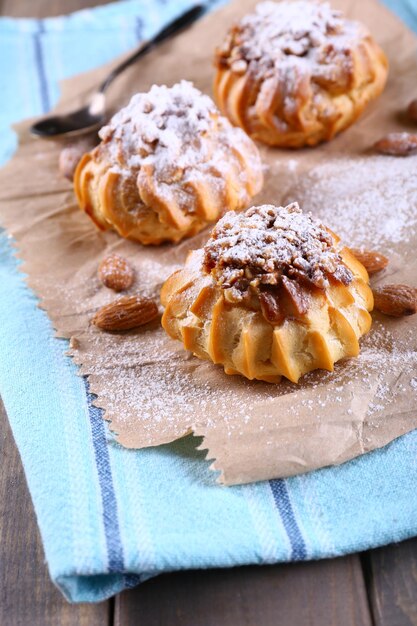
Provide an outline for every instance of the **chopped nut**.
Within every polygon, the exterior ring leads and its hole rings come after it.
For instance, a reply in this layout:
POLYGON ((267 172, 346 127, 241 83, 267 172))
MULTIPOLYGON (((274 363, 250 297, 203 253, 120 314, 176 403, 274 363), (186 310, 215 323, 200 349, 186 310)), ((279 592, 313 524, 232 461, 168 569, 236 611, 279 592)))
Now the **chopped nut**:
POLYGON ((291 280, 284 275, 282 278, 282 286, 285 291, 289 297, 298 315, 305 315, 308 310, 309 301, 306 293, 297 281, 291 280))
POLYGON ((277 294, 270 292, 272 291, 264 290, 259 293, 259 299, 263 316, 268 321, 273 324, 281 324, 285 316, 285 312, 281 309, 279 301, 277 294))
POLYGON ((148 101, 144 101, 143 105, 143 109, 144 113, 149 113, 153 111, 154 107, 154 106, 150 100, 146 100, 148 101))
POLYGON ((246 61, 242 59, 238 59, 238 60, 232 62, 231 67, 231 69, 235 74, 242 75, 246 72, 248 65, 246 61))
POLYGON ((129 289, 133 282, 134 278, 134 270, 126 259, 116 254, 112 254, 104 259, 100 264, 98 268, 98 275, 99 279, 105 286, 118 292, 129 289))
POLYGON ((374 308, 387 315, 397 317, 415 314, 417 311, 417 289, 406 285, 398 284, 392 284, 373 289, 374 299, 374 308))

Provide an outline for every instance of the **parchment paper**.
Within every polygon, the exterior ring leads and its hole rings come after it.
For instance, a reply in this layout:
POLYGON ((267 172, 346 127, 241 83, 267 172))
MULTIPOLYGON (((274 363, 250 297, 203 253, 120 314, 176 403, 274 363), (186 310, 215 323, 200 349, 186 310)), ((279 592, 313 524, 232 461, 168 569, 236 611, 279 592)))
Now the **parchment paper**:
MULTIPOLYGON (((115 294, 101 285, 96 276, 98 262, 112 250, 130 259, 138 274, 133 290, 157 296, 163 280, 182 263, 188 250, 200 246, 207 236, 207 231, 176 246, 145 247, 118 238, 114 233, 99 233, 86 216, 78 210, 70 184, 59 175, 56 164, 62 144, 29 138, 27 122, 19 127, 20 146, 16 155, 0 174, 1 222, 16 241, 28 284, 34 289, 60 337, 71 338, 71 353, 94 393, 121 445, 134 448, 164 444, 191 431, 204 437, 201 448, 208 449, 207 458, 215 460, 212 467, 221 471, 220 482, 231 484, 292 475, 347 460, 380 446, 417 427, 416 317, 395 320, 376 315, 373 329, 362 342, 361 357, 337 364, 334 373, 319 371, 305 377, 299 386, 286 382, 275 385, 226 376, 221 368, 200 360, 185 352, 180 344, 167 338, 157 322, 145 328, 119 334, 105 334, 88 323, 99 306, 114 299, 115 294)), ((281 204, 297 199, 304 210, 311 210, 344 238, 347 245, 377 248, 391 258, 389 268, 375 281, 417 283, 415 248, 417 244, 417 157, 398 158, 373 155, 368 147, 388 131, 413 129, 401 113, 417 92, 413 92, 417 69, 416 38, 375 0, 339 0, 332 3, 368 25, 388 55, 391 65, 389 82, 384 94, 353 127, 328 144, 310 150, 290 151, 261 148, 267 174, 264 190, 254 201, 281 204)), ((160 47, 115 82, 109 95, 113 109, 127 103, 132 93, 149 88, 153 82, 171 84, 182 78, 192 79, 199 88, 211 95, 212 52, 233 19, 254 7, 254 0, 243 0, 206 17, 182 35, 160 47)), ((65 82, 59 110, 69 109, 83 101, 90 88, 97 84, 108 70, 109 66, 65 82)))

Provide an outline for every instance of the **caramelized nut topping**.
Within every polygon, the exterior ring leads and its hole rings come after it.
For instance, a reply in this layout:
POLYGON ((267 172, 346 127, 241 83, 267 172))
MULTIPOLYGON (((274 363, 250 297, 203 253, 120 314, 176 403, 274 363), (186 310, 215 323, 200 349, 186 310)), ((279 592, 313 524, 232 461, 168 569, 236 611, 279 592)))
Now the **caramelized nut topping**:
POLYGON ((282 278, 282 286, 285 291, 288 295, 298 315, 303 315, 307 312, 308 308, 308 298, 306 294, 306 290, 301 287, 296 281, 288 279, 285 275, 282 278))
POLYGON ((262 312, 266 320, 276 325, 281 324, 285 316, 276 293, 266 288, 259 292, 259 299, 261 307, 262 312))
POLYGON ((205 247, 204 268, 227 293, 227 301, 243 302, 250 291, 258 296, 265 317, 270 321, 280 318, 279 307, 273 300, 282 297, 289 302, 297 315, 304 315, 308 308, 308 292, 314 289, 326 289, 330 280, 348 285, 353 279, 352 273, 343 263, 331 233, 309 215, 302 212, 296 202, 284 208, 267 205, 253 207, 242 213, 229 212, 219 221, 205 247))

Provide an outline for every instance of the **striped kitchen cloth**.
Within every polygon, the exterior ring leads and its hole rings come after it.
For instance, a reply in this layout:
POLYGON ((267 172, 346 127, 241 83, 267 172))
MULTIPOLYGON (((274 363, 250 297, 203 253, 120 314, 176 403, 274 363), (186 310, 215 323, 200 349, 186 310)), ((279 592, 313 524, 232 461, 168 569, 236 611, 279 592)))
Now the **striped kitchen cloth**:
MULTIPOLYGON (((168 446, 136 451, 123 449, 109 437, 99 409, 94 407, 85 381, 76 375, 76 366, 64 355, 68 342, 55 338, 46 313, 36 307, 36 296, 26 287, 5 233, 0 238, 0 388, 22 459, 41 532, 51 578, 70 601, 100 601, 155 574, 169 570, 270 563, 330 557, 364 549, 417 535, 417 432, 409 433, 382 449, 342 465, 285 480, 276 480, 229 488, 220 487, 191 436, 168 446)), ((3 96, 0 111, 0 159, 4 162, 15 150, 15 139, 9 125, 22 118, 46 112, 58 100, 58 80, 99 65, 132 47, 193 3, 185 0, 127 0, 63 17, 41 20, 0 19, 0 92, 3 96)), ((391 0, 392 7, 417 30, 417 8, 415 0, 391 0)))

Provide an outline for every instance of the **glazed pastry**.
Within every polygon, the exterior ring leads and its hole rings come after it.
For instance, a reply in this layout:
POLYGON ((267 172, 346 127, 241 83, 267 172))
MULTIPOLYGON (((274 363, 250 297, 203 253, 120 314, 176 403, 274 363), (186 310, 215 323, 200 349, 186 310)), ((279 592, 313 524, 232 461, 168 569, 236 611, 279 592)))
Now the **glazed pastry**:
POLYGON ((250 136, 269 145, 296 148, 329 140, 356 120, 368 103, 382 93, 387 77, 387 59, 364 25, 343 18, 341 12, 332 9, 328 3, 319 4, 302 0, 291 2, 264 2, 256 6, 255 13, 247 15, 229 31, 223 45, 217 49, 215 61, 217 69, 214 86, 215 97, 221 110, 233 123, 242 127, 250 136))
POLYGON ((229 212, 218 222, 204 248, 191 252, 184 267, 172 275, 163 286, 161 297, 165 310, 162 320, 163 327, 171 337, 181 340, 185 348, 201 358, 223 365, 226 374, 241 374, 249 379, 278 382, 283 376, 296 383, 302 375, 317 368, 332 370, 335 362, 346 357, 358 356, 359 338, 370 329, 373 300, 366 270, 346 247, 341 247, 339 238, 311 216, 302 212, 296 202, 284 208, 268 205, 253 207, 242 213, 229 212))
POLYGON ((251 197, 261 189, 263 180, 261 163, 258 151, 251 139, 240 129, 235 128, 219 112, 210 98, 199 91, 189 82, 183 81, 171 87, 154 85, 149 92, 135 95, 127 106, 117 113, 99 133, 101 144, 82 158, 75 172, 74 185, 78 203, 101 230, 114 229, 122 236, 146 244, 158 244, 165 241, 176 242, 201 230, 207 223, 214 222, 228 209, 239 210, 248 206, 251 197))

